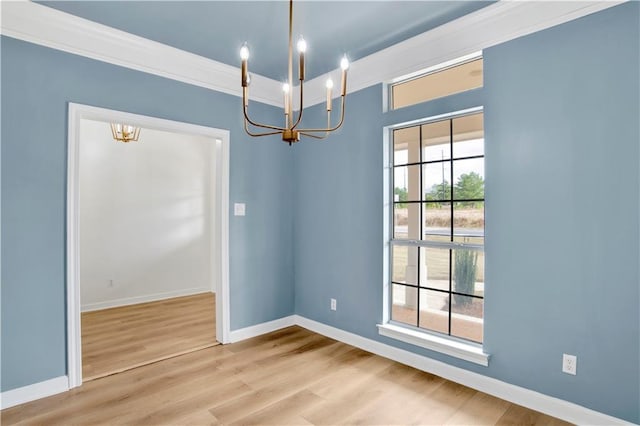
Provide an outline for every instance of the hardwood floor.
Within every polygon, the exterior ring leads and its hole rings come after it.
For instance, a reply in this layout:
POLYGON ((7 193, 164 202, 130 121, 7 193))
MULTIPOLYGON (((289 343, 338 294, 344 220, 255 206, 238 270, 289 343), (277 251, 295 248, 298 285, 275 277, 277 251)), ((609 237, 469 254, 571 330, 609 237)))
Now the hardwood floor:
POLYGON ((212 292, 97 311, 82 313, 82 343, 83 381, 87 381, 186 353, 218 344, 215 334, 215 296, 212 292))
POLYGON ((465 425, 488 424, 531 424, 560 425, 566 423, 378 356, 297 327, 292 327, 234 344, 216 346, 92 381, 65 393, 5 410, 1 414, 2 424, 146 424, 150 425, 169 424, 366 424, 452 424, 465 425))

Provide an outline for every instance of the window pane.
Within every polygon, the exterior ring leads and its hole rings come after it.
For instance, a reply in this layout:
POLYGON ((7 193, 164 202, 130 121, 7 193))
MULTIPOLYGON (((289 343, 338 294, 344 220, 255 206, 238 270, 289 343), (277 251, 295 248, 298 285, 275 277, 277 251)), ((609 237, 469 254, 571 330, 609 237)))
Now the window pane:
POLYGON ((415 288, 403 286, 404 285, 392 284, 392 303, 391 318, 392 320, 416 326, 417 324, 417 289, 415 288))
POLYGON ((423 154, 422 162, 451 159, 450 128, 450 120, 445 120, 422 125, 422 144, 423 154))
POLYGON ((423 184, 424 200, 451 200, 451 191, 450 178, 451 164, 448 160, 443 162, 423 164, 423 184))
POLYGON ((420 310, 419 327, 443 333, 448 333, 449 329, 449 310, 448 295, 447 293, 421 289, 420 292, 420 310))
POLYGON ((434 241, 450 241, 451 233, 451 203, 446 203, 423 203, 423 216, 424 220, 423 233, 423 239, 434 241))
POLYGON ((392 246, 392 257, 393 261, 392 270, 392 281, 402 283, 417 285, 418 253, 418 247, 398 246, 392 246))
POLYGON ((475 201, 473 202, 460 202, 454 203, 454 240, 461 242, 466 242, 465 238, 474 237, 484 237, 484 202, 480 201, 475 201))
POLYGON ((484 296, 484 252, 479 250, 455 249, 453 252, 453 277, 452 282, 453 291, 464 294, 480 296, 484 296))
POLYGON ((396 239, 420 239, 420 203, 396 203, 394 206, 394 233, 393 237, 396 239))
POLYGON ((420 286, 449 291, 449 273, 450 253, 450 249, 445 249, 426 247, 420 248, 420 286))
POLYGON ((451 316, 451 335, 481 343, 483 340, 483 300, 466 296, 453 295, 452 311, 451 316))
POLYGON ((393 135, 393 143, 394 149, 393 164, 398 165, 410 163, 418 163, 420 160, 419 146, 420 130, 418 126, 394 130, 393 135))
POLYGON ((415 79, 399 83, 392 87, 392 108, 394 109, 403 107, 476 88, 483 86, 483 63, 481 58, 476 60, 434 72, 415 79))
POLYGON ((480 113, 453 119, 453 144, 454 158, 468 157, 471 156, 484 155, 484 143, 483 120, 483 114, 480 113))
POLYGON ((394 201, 420 201, 420 165, 415 165, 411 166, 402 166, 394 168, 394 201))
POLYGON ((394 204, 394 220, 393 239, 408 239, 408 206, 405 202, 405 204, 394 204))
POLYGON ((484 199, 484 158, 474 158, 476 159, 456 160, 453 161, 453 168, 455 184, 453 190, 453 195, 454 199, 484 199))

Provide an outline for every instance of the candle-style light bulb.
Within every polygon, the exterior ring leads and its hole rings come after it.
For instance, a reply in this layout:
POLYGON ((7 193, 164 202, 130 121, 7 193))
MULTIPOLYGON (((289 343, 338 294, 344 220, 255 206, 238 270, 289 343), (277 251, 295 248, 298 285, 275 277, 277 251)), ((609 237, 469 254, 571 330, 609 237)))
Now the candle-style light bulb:
POLYGON ((331 111, 332 107, 332 95, 333 83, 332 79, 328 78, 326 82, 327 93, 326 94, 326 109, 327 111, 331 111))
POLYGON ((307 48, 307 44, 303 37, 301 35, 297 43, 297 48, 300 53, 305 53, 307 48))
POLYGON ((240 49, 241 65, 241 81, 242 87, 247 87, 249 83, 248 74, 248 68, 249 48, 245 42, 240 49))
POLYGON ((307 44, 302 35, 298 41, 297 46, 299 54, 299 80, 302 81, 305 79, 305 54, 307 46, 307 44))
POLYGON ((346 96, 346 80, 347 70, 349 67, 349 62, 345 54, 341 60, 340 65, 342 71, 341 92, 341 96, 346 96))
POLYGON ((244 43, 241 47, 240 52, 240 56, 241 60, 245 61, 248 60, 249 56, 249 49, 247 43, 244 43))
POLYGON ((341 59, 340 66, 343 71, 346 71, 349 67, 349 61, 346 56, 345 54, 341 59))

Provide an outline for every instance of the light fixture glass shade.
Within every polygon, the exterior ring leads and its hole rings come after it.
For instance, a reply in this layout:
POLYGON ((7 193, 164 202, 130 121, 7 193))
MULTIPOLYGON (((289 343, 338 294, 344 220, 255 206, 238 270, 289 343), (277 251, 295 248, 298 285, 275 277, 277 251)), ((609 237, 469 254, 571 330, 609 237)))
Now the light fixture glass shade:
POLYGON ((127 143, 131 141, 138 141, 139 136, 140 132, 140 128, 126 124, 120 123, 110 123, 112 134, 114 140, 127 143))

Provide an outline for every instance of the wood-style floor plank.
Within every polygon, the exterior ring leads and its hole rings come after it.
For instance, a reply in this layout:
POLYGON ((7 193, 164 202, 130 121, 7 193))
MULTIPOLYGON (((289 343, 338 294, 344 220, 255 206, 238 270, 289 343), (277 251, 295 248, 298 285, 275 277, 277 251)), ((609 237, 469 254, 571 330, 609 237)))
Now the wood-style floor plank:
POLYGON ((212 292, 195 295, 82 313, 82 344, 83 382, 123 371, 143 365, 208 347, 217 344, 215 333, 215 296, 212 292))
POLYGON ((275 424, 279 425, 396 424, 468 424, 537 424, 560 425, 566 423, 534 411, 518 406, 435 376, 369 353, 298 327, 292 327, 234 344, 216 346, 88 382, 81 387, 68 392, 1 411, 2 424, 90 425, 109 424, 150 425, 181 424, 275 424))

